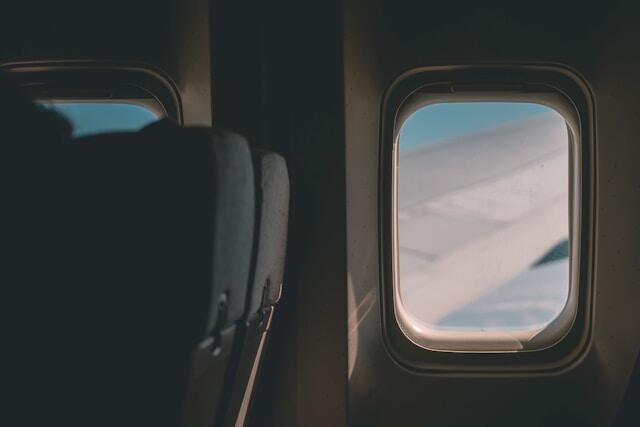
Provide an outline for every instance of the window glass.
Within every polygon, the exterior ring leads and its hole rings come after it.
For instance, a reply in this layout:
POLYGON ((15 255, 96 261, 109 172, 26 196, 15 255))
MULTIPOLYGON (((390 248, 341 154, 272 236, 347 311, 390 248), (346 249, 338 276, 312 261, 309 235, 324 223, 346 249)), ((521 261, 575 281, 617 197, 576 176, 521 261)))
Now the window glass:
POLYGON ((417 344, 433 350, 456 351, 514 351, 544 348, 561 338, 570 323, 556 321, 575 312, 568 302, 570 293, 569 232, 570 141, 566 121, 557 111, 543 105, 521 102, 448 102, 428 105, 414 112, 403 124, 399 133, 397 159, 397 259, 396 312, 403 331, 417 344))
POLYGON ((79 137, 93 134, 109 132, 136 131, 158 119, 157 114, 141 105, 124 102, 68 102, 48 101, 41 104, 56 111, 65 117, 73 126, 73 135, 79 137))

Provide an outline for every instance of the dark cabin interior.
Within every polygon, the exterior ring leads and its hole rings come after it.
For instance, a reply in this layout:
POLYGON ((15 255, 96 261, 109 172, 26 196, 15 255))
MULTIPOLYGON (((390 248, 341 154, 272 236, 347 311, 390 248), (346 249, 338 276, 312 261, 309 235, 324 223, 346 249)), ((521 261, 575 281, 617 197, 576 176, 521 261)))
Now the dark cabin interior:
MULTIPOLYGON (((640 82, 640 3, 628 0, 517 3, 499 0, 446 2, 397 0, 251 1, 204 0, 25 1, 4 4, 0 19, 0 70, 24 88, 58 82, 57 91, 90 90, 134 85, 154 94, 177 128, 141 131, 134 148, 94 136, 91 150, 65 155, 42 148, 47 158, 67 166, 58 169, 33 153, 7 151, 3 164, 13 173, 28 171, 33 179, 7 178, 8 205, 42 210, 27 219, 19 208, 5 225, 6 231, 30 226, 32 246, 16 251, 17 235, 4 242, 9 265, 25 265, 33 274, 7 267, 3 276, 15 322, 8 322, 11 379, 6 390, 17 417, 9 425, 49 425, 314 426, 632 426, 640 424, 640 280, 640 168, 636 167, 640 152, 640 82), (574 191, 580 239, 571 256, 581 262, 571 273, 577 290, 576 317, 559 344, 532 352, 439 352, 423 348, 400 331, 393 309, 391 166, 398 92, 411 93, 426 82, 465 86, 481 87, 480 93, 527 92, 533 83, 555 87, 574 104, 581 133, 578 139, 580 188, 574 191), (156 307, 152 283, 181 282, 212 274, 214 290, 222 281, 245 281, 259 275, 260 233, 278 229, 268 220, 247 239, 244 255, 231 256, 240 238, 238 212, 207 216, 200 213, 248 207, 216 182, 256 179, 255 216, 245 221, 259 223, 270 193, 260 179, 266 171, 268 161, 283 162, 288 201, 282 242, 282 296, 270 306, 268 332, 243 417, 238 416, 245 388, 238 392, 229 369, 204 380, 202 400, 190 407, 185 377, 197 362, 169 348, 187 339, 171 326, 189 319, 203 325, 209 294, 188 293, 170 317, 160 309, 174 297, 164 294, 156 307), (99 349, 106 344, 130 346, 130 360, 116 362, 131 369, 131 384, 113 381, 103 368, 113 354, 99 349), (224 128, 242 137, 249 176, 223 175, 223 158, 240 170, 224 128), (108 214, 95 207, 129 204, 133 214, 115 219, 120 241, 100 226, 108 214), (166 381, 182 385, 161 395, 153 385, 180 356, 185 368, 166 381), (250 272, 236 277, 234 263, 244 256, 252 259, 250 272), (129 273, 123 294, 106 296, 104 291, 129 273), (93 330, 86 320, 126 312, 113 323, 102 318, 93 330), (59 246, 46 239, 61 238, 60 223, 72 238, 59 246), (84 258, 85 264, 61 263, 67 254, 84 258), (90 220, 66 216, 86 207, 90 220), (218 265, 233 271, 215 283, 218 265), (23 190, 34 191, 27 206, 19 202, 23 190), (120 305, 131 293, 127 283, 140 305, 120 305), (125 332, 121 342, 109 333, 111 326, 125 332), (64 297, 54 291, 58 286, 77 291, 64 297), (56 353, 46 363, 40 360, 42 349, 56 353), (184 128, 214 128, 207 136, 184 128), (131 267, 119 253, 128 255, 141 263, 131 267), (56 255, 51 259, 34 248, 40 245, 56 255), (99 260, 83 256, 87 251, 103 255, 99 260), (160 191, 138 198, 154 185, 160 191), (213 171, 203 159, 219 161, 213 171), (78 317, 62 319, 67 308, 78 317), (47 81, 58 70, 64 78, 47 81), (200 231, 215 240, 203 243, 200 231), (220 234, 228 246, 217 248, 220 234), (149 152, 158 164, 145 163, 149 152), (160 228, 168 238, 154 238, 160 228), (92 209, 81 204, 96 199, 92 209), (199 141, 210 137, 206 150, 199 141), (59 338, 56 327, 67 327, 59 338), (206 388, 217 383, 218 393, 206 388)), ((252 297, 223 292, 230 300, 217 306, 211 340, 224 340, 220 312, 246 311, 252 297)), ((6 145, 28 138, 54 138, 11 128, 11 106, 3 106, 6 145)), ((231 366, 250 378, 237 338, 228 356, 231 366)), ((250 340, 250 327, 238 323, 243 339, 250 340)), ((265 304, 261 287, 255 304, 265 304)))

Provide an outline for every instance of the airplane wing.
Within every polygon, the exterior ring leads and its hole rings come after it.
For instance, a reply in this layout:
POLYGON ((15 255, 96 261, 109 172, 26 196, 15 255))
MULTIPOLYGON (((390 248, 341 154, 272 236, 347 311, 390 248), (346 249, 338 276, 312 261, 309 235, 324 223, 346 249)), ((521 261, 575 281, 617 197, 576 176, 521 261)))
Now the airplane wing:
POLYGON ((549 113, 527 121, 515 123, 449 140, 422 148, 400 151, 398 162, 398 208, 399 298, 405 315, 437 338, 473 341, 503 340, 510 346, 515 342, 532 338, 562 311, 569 289, 568 258, 530 268, 550 250, 568 238, 568 188, 568 133, 565 125, 549 113))

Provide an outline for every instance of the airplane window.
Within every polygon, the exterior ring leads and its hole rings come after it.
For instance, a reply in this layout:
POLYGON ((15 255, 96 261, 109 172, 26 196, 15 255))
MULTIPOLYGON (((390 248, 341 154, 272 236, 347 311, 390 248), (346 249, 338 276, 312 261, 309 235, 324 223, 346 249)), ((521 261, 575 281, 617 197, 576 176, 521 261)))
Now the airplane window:
POLYGON ((396 156, 397 250, 396 316, 404 332, 417 344, 430 350, 479 352, 536 350, 549 347, 565 335, 575 315, 575 307, 568 303, 570 292, 570 167, 570 134, 563 116, 550 107, 526 102, 448 102, 426 105, 409 116, 400 129, 396 156), (567 316, 572 317, 569 322, 557 320, 567 316))
POLYGON ((75 137, 80 137, 98 133, 128 131, 136 131, 160 118, 155 112, 141 105, 127 102, 68 102, 46 101, 41 104, 56 111, 65 117, 73 126, 73 133, 75 137))

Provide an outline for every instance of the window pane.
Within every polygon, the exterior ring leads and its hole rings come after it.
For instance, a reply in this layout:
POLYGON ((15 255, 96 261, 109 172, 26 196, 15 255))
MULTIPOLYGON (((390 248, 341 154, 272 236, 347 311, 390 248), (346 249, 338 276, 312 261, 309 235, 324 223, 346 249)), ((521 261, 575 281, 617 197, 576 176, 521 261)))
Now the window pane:
POLYGON ((157 115, 150 110, 140 105, 123 102, 53 102, 42 102, 47 108, 51 108, 65 117, 73 126, 73 135, 78 137, 107 132, 136 131, 158 119, 157 115))
POLYGON ((466 351, 515 351, 548 347, 567 331, 558 329, 555 320, 573 310, 567 304, 570 291, 569 252, 569 136, 565 119, 554 110, 543 105, 519 102, 454 102, 428 105, 413 113, 400 128, 397 169, 397 229, 398 279, 396 305, 402 329, 418 344, 433 350, 466 351))

